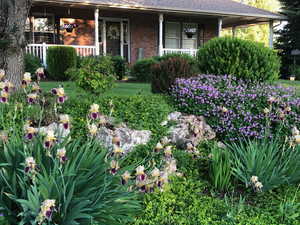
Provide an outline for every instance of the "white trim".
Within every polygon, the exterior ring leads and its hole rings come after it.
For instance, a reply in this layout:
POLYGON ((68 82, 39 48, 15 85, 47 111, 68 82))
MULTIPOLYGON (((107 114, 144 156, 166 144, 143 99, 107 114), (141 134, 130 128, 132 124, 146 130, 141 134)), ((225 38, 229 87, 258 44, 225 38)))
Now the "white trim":
POLYGON ((188 54, 192 56, 196 56, 197 54, 198 49, 176 49, 168 48, 164 48, 163 47, 162 52, 163 55, 168 54, 176 53, 183 54, 188 54))
POLYGON ((131 62, 131 33, 130 24, 130 20, 127 20, 128 25, 127 23, 128 28, 126 29, 128 29, 127 34, 128 32, 127 36, 128 34, 128 62, 131 62))
POLYGON ((103 55, 105 56, 107 53, 107 49, 106 34, 106 21, 105 19, 101 20, 103 21, 102 38, 103 48, 103 55))
POLYGON ((269 25, 269 47, 272 48, 273 48, 274 36, 274 30, 273 25, 274 27, 274 21, 272 20, 270 20, 269 25))
POLYGON ((159 56, 162 56, 163 54, 163 31, 164 33, 163 28, 164 16, 163 14, 159 14, 159 56))
POLYGON ((122 20, 120 23, 120 54, 123 58, 124 56, 124 25, 122 20))
POLYGON ((78 56, 95 56, 96 54, 96 49, 95 45, 90 46, 72 45, 64 45, 48 44, 42 43, 44 44, 31 44, 27 45, 25 49, 27 54, 28 53, 31 54, 40 58, 41 62, 43 62, 44 66, 46 66, 46 64, 47 58, 46 60, 47 55, 46 53, 48 48, 54 46, 63 46, 76 48, 75 49, 78 56))
POLYGON ((223 22, 222 18, 218 18, 218 27, 217 36, 220 37, 221 37, 222 28, 223 26, 223 22))
POLYGON ((236 37, 236 31, 237 27, 235 26, 233 26, 232 29, 232 37, 236 37))
POLYGON ((96 55, 100 55, 99 37, 99 10, 97 7, 95 10, 95 41, 96 55))

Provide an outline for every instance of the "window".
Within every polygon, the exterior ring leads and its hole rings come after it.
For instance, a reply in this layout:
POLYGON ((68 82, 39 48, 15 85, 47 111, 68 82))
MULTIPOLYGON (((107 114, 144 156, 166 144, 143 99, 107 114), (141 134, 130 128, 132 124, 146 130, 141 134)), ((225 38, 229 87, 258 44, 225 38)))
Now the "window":
POLYGON ((56 33, 56 29, 55 25, 54 16, 52 15, 40 16, 38 15, 27 19, 25 28, 26 30, 26 37, 29 43, 35 43, 39 44, 44 42, 49 44, 53 44, 58 38, 56 33))
POLYGON ((198 32, 199 34, 198 28, 198 24, 194 23, 190 23, 170 22, 166 22, 165 27, 165 48, 180 49, 196 49, 198 46, 198 32), (191 33, 187 33, 188 30, 191 33))
POLYGON ((182 48, 185 49, 197 49, 197 43, 198 33, 198 29, 197 24, 191 23, 183 23, 182 38, 182 48), (189 31, 196 32, 190 36, 187 35, 186 31, 189 31))
POLYGON ((165 47, 167 48, 171 48, 176 49, 180 48, 180 41, 181 27, 180 23, 172 22, 167 22, 165 28, 165 47))

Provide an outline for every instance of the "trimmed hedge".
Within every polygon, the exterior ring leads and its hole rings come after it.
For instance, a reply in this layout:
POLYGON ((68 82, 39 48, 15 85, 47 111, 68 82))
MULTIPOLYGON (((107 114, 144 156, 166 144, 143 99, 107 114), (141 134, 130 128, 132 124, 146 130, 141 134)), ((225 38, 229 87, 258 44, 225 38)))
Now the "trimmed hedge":
POLYGON ((251 81, 257 81, 261 82, 266 81, 272 81, 278 79, 280 70, 280 59, 274 50, 255 42, 228 37, 221 38, 215 38, 206 43, 203 47, 199 49, 197 56, 200 71, 205 74, 228 75, 233 75, 240 79, 251 81))
POLYGON ((66 71, 71 68, 75 68, 76 66, 77 60, 77 56, 76 51, 73 47, 61 46, 56 46, 54 47, 50 47, 47 51, 47 69, 49 73, 51 79, 56 80, 62 81, 63 80, 69 80, 70 78, 68 74, 66 71))

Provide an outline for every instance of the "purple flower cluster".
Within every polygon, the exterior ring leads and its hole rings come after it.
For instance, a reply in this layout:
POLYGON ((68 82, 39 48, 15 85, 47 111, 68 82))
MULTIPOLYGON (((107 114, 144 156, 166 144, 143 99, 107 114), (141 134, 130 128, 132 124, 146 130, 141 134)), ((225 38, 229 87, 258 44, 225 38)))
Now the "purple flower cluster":
POLYGON ((281 86, 271 85, 263 83, 255 84, 250 84, 244 81, 237 80, 236 78, 231 76, 199 75, 199 76, 187 79, 178 79, 170 91, 175 103, 179 110, 187 113, 205 116, 210 124, 215 130, 220 138, 224 140, 236 140, 242 137, 255 138, 264 138, 267 132, 270 136, 277 134, 279 129, 284 132, 288 132, 294 126, 299 126, 300 122, 300 98, 295 97, 295 92, 293 88, 286 88, 281 86))

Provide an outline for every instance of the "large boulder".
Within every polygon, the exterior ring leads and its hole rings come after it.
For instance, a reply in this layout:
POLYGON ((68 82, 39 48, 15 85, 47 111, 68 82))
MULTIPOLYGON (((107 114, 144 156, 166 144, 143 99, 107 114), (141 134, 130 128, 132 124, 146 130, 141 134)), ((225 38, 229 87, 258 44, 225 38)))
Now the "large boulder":
POLYGON ((172 121, 177 124, 170 128, 168 136, 171 142, 180 148, 184 148, 190 143, 196 146, 201 142, 214 139, 216 136, 216 134, 210 126, 206 122, 204 116, 186 115, 179 112, 172 112, 168 117, 167 122, 172 121))
POLYGON ((114 147, 113 142, 113 137, 117 136, 118 137, 120 138, 120 147, 124 152, 126 154, 132 151, 135 147, 139 145, 146 144, 150 141, 151 137, 151 131, 145 130, 135 130, 128 128, 126 124, 122 124, 121 126, 116 127, 112 125, 108 126, 104 126, 100 127, 96 137, 98 141, 102 143, 102 145, 111 151, 112 151, 114 147))

